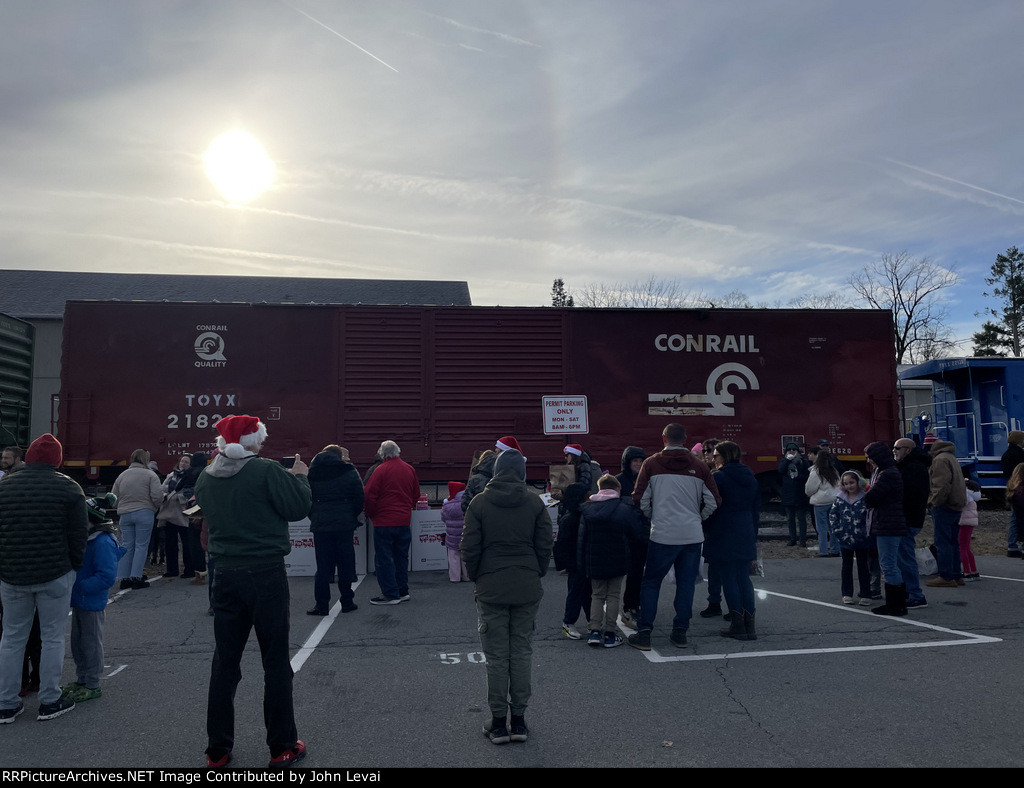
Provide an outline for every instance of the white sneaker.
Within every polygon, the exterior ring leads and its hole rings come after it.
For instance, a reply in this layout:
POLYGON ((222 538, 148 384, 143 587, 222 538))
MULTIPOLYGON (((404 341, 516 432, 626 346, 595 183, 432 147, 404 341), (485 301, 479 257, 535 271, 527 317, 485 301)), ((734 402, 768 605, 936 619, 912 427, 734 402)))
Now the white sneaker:
POLYGON ((849 596, 842 596, 842 603, 846 605, 854 605, 855 601, 853 597, 849 596))
POLYGON ((582 637, 581 633, 572 625, 563 623, 561 629, 562 634, 566 637, 575 640, 580 640, 582 637))

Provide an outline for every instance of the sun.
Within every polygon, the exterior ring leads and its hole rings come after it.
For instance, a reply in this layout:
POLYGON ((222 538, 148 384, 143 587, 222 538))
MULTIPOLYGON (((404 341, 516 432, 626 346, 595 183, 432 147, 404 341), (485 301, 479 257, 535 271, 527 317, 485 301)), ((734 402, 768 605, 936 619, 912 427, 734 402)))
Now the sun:
POLYGON ((274 173, 274 165, 259 142, 252 135, 240 130, 223 133, 213 141, 203 157, 207 175, 227 201, 234 203, 246 203, 255 199, 272 184, 274 173))

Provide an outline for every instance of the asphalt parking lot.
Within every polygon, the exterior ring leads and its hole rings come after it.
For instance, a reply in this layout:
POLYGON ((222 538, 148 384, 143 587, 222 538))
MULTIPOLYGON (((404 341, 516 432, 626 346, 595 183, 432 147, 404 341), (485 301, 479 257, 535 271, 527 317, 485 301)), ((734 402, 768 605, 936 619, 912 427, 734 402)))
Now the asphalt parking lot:
MULTIPOLYGON (((873 616, 868 610, 839 605, 839 561, 768 560, 765 578, 758 578, 758 641, 740 643, 720 637, 721 619, 701 619, 706 586, 697 586, 687 649, 669 645, 672 588, 664 588, 650 653, 629 648, 593 649, 559 634, 565 579, 552 571, 544 580, 545 596, 538 616, 528 743, 495 747, 479 731, 488 714, 471 584, 450 584, 444 571, 413 572, 410 601, 390 608, 367 604, 378 591, 372 575, 362 579, 356 593, 358 612, 321 619, 304 615, 312 600, 312 578, 291 578, 291 628, 298 732, 310 748, 304 766, 373 769, 392 767, 679 767, 1022 766, 1018 734, 1024 561, 984 555, 977 560, 984 579, 959 589, 928 590, 929 607, 902 619, 873 616)), ((0 728, 3 767, 197 767, 204 764, 206 691, 213 641, 205 588, 161 579, 147 589, 119 594, 107 609, 104 695, 53 721, 37 722, 35 697, 15 724, 0 728)), ((235 766, 265 766, 267 758, 261 709, 262 675, 254 637, 249 644, 237 697, 235 766)), ((74 676, 68 649, 64 681, 74 676)))

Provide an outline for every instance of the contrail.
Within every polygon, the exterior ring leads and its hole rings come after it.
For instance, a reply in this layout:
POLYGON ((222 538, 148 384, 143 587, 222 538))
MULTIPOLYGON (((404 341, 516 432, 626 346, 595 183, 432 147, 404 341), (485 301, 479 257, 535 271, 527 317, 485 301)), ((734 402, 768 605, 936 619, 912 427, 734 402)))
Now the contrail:
POLYGON ((885 161, 947 181, 981 192, 1024 205, 1024 200, 1019 199, 983 188, 933 172, 928 170, 893 159, 884 158, 885 161))
POLYGON ((321 22, 312 16, 284 0, 281 0, 281 2, 304 16, 311 21, 335 35, 396 73, 399 73, 398 70, 370 52, 361 47, 332 28, 321 22))

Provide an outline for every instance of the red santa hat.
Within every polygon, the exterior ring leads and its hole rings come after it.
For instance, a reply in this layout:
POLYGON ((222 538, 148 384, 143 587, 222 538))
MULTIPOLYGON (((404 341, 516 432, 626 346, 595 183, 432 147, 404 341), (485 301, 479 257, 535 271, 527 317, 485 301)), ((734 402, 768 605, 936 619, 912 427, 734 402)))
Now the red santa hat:
POLYGON ((246 415, 238 415, 226 417, 218 421, 216 427, 220 434, 217 440, 217 446, 221 453, 232 459, 241 459, 255 453, 251 450, 256 448, 266 440, 267 436, 266 426, 255 417, 246 415))
POLYGON ((495 448, 499 451, 514 450, 520 452, 522 455, 522 451, 515 437, 511 436, 505 436, 500 438, 496 441, 495 448))
POLYGON ((564 447, 564 453, 572 454, 577 456, 581 456, 583 452, 583 447, 579 444, 569 444, 564 447))
POLYGON ((466 490, 466 482, 450 481, 448 485, 449 494, 448 499, 453 500, 459 492, 466 490))

